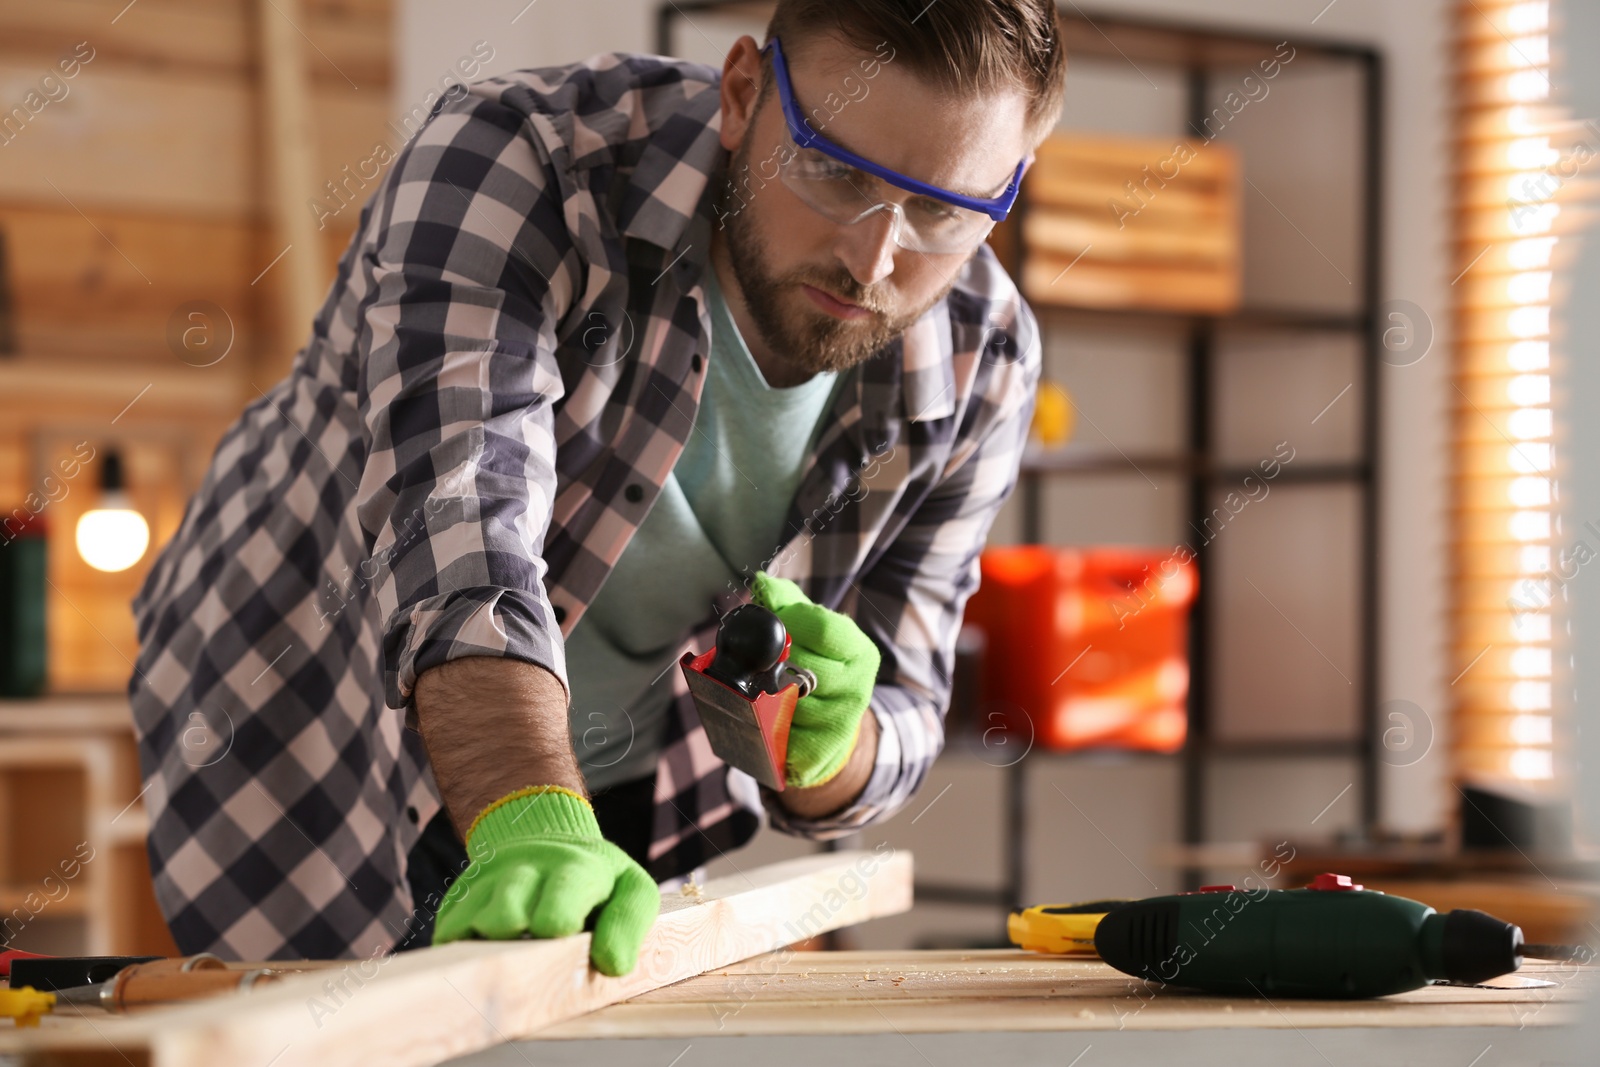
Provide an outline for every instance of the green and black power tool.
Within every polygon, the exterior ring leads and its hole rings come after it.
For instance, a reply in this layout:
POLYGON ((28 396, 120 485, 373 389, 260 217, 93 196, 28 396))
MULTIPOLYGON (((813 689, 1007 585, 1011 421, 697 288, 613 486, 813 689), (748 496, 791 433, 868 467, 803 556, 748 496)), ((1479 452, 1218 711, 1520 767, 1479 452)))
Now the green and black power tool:
POLYGON ((1525 946, 1520 928, 1479 911, 1462 908, 1442 914, 1420 902, 1363 888, 1344 875, 1322 874, 1304 889, 1280 889, 1207 886, 1198 891, 1136 900, 1098 902, 1087 916, 1079 908, 1031 908, 1012 916, 1012 937, 1024 947, 1060 952, 1073 950, 1085 940, 1084 919, 1091 919, 1093 949, 1105 962, 1134 977, 1218 994, 1322 998, 1366 998, 1406 992, 1436 981, 1475 984, 1518 970, 1525 955, 1553 958, 1581 958, 1581 946, 1525 946), (1050 922, 1078 924, 1053 940, 1043 925, 1050 922))

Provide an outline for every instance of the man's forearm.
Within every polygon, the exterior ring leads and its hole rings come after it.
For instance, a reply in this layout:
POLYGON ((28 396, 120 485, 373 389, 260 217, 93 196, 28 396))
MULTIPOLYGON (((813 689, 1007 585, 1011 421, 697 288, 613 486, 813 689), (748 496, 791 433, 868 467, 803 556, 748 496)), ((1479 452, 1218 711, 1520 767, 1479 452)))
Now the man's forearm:
POLYGON ((854 748, 845 764, 835 776, 822 784, 809 788, 790 787, 776 794, 782 806, 791 813, 802 818, 819 818, 834 814, 855 801, 863 792, 872 772, 876 758, 879 728, 876 716, 869 708, 863 716, 854 748))
POLYGON ((486 657, 457 659, 427 670, 418 677, 414 695, 419 727, 443 801, 462 840, 476 815, 495 800, 528 785, 557 785, 588 795, 571 743, 567 694, 560 680, 548 670, 523 661, 486 657))

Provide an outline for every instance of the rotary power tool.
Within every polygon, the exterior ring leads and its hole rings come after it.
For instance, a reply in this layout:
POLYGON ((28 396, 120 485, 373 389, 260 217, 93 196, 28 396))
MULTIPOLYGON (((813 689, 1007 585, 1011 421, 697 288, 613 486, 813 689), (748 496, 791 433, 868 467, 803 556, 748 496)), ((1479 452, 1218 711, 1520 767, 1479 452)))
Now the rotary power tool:
POLYGON ((1579 960, 1591 955, 1581 946, 1525 945, 1520 928, 1479 911, 1460 909, 1441 914, 1421 902, 1362 888, 1345 875, 1320 874, 1308 887, 1286 890, 1209 885, 1197 891, 1136 900, 1106 900, 1083 905, 1042 906, 1012 913, 1007 926, 1013 941, 1027 949, 1057 953, 1098 954, 1106 963, 1134 977, 1221 994, 1324 998, 1366 998, 1405 992, 1438 981, 1472 985, 1518 970, 1525 956, 1579 960))
POLYGON ((714 647, 701 655, 686 651, 679 663, 713 751, 718 757, 778 792, 785 788, 788 735, 796 702, 816 688, 815 674, 787 662, 792 639, 776 614, 759 604, 747 603, 727 611, 720 620, 714 647))

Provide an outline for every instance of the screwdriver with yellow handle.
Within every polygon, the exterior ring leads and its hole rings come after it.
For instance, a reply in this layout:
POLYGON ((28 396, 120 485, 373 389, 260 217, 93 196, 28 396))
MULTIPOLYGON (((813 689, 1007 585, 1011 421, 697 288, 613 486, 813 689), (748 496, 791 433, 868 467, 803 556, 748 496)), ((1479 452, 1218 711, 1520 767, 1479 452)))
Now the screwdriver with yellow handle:
POLYGON ((272 967, 231 968, 216 955, 204 954, 193 957, 157 960, 129 965, 104 982, 44 992, 28 986, 0 991, 0 1017, 12 1017, 18 1026, 36 1026, 41 1015, 57 1010, 60 1005, 91 1006, 114 1012, 128 1011, 135 1008, 197 999, 232 992, 242 992, 277 979, 282 972, 272 967))

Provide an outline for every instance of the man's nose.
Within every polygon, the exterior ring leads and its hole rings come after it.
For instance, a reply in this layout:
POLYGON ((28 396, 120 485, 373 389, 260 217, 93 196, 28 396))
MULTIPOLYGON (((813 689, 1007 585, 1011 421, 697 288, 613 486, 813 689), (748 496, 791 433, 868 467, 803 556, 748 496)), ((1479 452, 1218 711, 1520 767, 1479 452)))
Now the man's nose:
POLYGON ((851 224, 839 227, 840 232, 835 245, 835 253, 857 282, 864 286, 869 286, 889 276, 893 271, 896 246, 893 235, 895 222, 893 210, 887 205, 879 205, 863 218, 851 224))

